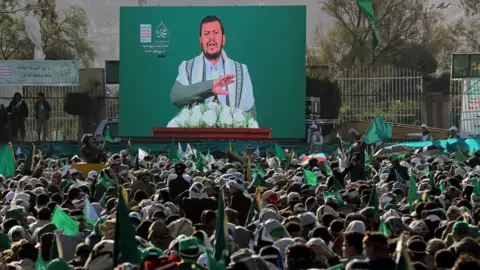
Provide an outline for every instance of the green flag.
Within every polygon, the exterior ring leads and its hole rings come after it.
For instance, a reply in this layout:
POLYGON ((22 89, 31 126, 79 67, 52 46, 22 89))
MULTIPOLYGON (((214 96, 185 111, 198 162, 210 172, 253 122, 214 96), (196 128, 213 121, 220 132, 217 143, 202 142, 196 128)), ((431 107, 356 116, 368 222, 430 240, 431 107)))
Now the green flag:
POLYGON ((40 249, 38 253, 36 262, 35 266, 35 270, 44 270, 46 269, 46 265, 43 259, 41 249, 40 249))
POLYGON ((410 173, 410 176, 408 188, 407 200, 410 207, 410 211, 413 212, 415 209, 414 204, 415 202, 418 198, 417 187, 416 182, 414 177, 414 173, 412 170, 410 173))
POLYGON ((259 205, 259 198, 256 197, 260 197, 260 201, 261 199, 261 193, 263 189, 263 187, 258 187, 257 186, 255 195, 252 199, 251 205, 248 213, 246 222, 244 226, 246 226, 245 227, 253 222, 258 219, 258 216, 260 212, 261 208, 259 205))
POLYGON ((115 226, 114 247, 114 258, 113 256, 114 265, 118 265, 120 263, 125 263, 127 262, 136 265, 140 264, 141 260, 140 255, 137 251, 137 241, 135 237, 136 233, 134 228, 131 223, 128 210, 126 198, 126 191, 121 185, 118 190, 118 200, 116 212, 116 222, 115 226))
POLYGON ((342 207, 346 204, 345 203, 341 196, 337 195, 339 194, 335 192, 323 192, 323 196, 324 200, 327 200, 328 197, 332 197, 336 199, 337 203, 340 207, 342 207))
POLYGON ((332 176, 333 174, 330 163, 326 162, 325 161, 325 165, 326 175, 328 176, 332 176))
POLYGON ((380 218, 380 223, 378 231, 379 232, 385 236, 387 237, 391 234, 390 233, 385 222, 383 218, 380 218))
POLYGON ((57 236, 54 236, 52 242, 51 248, 50 249, 50 253, 49 257, 50 261, 56 259, 60 257, 61 252, 59 250, 57 240, 57 236))
POLYGON ((382 116, 378 115, 376 117, 369 127, 364 136, 364 137, 363 141, 367 144, 372 144, 388 139, 392 137, 392 126, 390 125, 384 120, 382 116))
MULTIPOLYGON (((263 177, 260 173, 255 173, 254 180, 250 183, 249 187, 262 187, 269 188, 269 186, 265 179, 263 177)), ((252 173, 254 173, 253 171, 252 173)))
POLYGON ((216 265, 221 265, 225 269, 225 258, 227 250, 226 247, 226 240, 227 226, 228 224, 226 219, 225 210, 225 201, 224 196, 222 191, 218 200, 217 216, 216 221, 216 226, 214 242, 213 253, 213 257, 216 262, 216 265))
POLYGON ((205 254, 207 258, 207 270, 224 270, 225 268, 224 263, 216 261, 212 254, 211 253, 206 247, 205 250, 205 254))
POLYGON ((105 135, 105 141, 109 142, 110 143, 114 143, 116 142, 112 135, 110 130, 110 126, 106 126, 105 135))
POLYGON ((458 146, 457 146, 455 154, 455 160, 461 162, 468 160, 469 158, 468 154, 464 153, 460 147, 458 146))
POLYGON ((395 170, 396 181, 402 183, 406 182, 405 181, 398 172, 399 171, 395 170))
POLYGON ((0 174, 2 174, 6 179, 11 177, 15 175, 15 162, 13 150, 12 145, 13 144, 9 143, 1 150, 0 155, 0 174))
POLYGON ((276 143, 275 144, 275 154, 280 160, 284 160, 286 157, 286 155, 285 151, 281 146, 276 143))
POLYGON ((332 175, 334 183, 334 188, 335 192, 339 192, 340 190, 344 189, 344 188, 340 182, 338 181, 337 180, 334 175, 333 177, 332 175))
POLYGON ((317 177, 312 171, 304 169, 303 171, 304 175, 305 183, 311 186, 318 186, 317 177))
POLYGON ((204 161, 206 160, 204 156, 202 155, 204 154, 199 153, 199 157, 196 162, 196 170, 203 173, 204 171, 205 173, 204 166, 204 161))
POLYGON ((372 192, 371 192, 368 204, 369 207, 373 207, 378 214, 379 206, 379 199, 375 183, 374 183, 372 187, 372 192))
POLYGON ((178 149, 182 149, 181 148, 180 144, 178 148, 177 148, 175 144, 174 139, 172 139, 172 142, 170 148, 168 152, 168 157, 171 162, 175 164, 180 162, 183 161, 184 157, 183 157, 182 153, 180 153, 178 149))
POLYGON ((396 247, 395 270, 413 270, 414 268, 412 264, 407 246, 405 239, 405 235, 406 234, 402 233, 396 247))
POLYGON ((262 168, 258 167, 254 168, 252 171, 252 175, 260 174, 263 178, 264 177, 266 173, 265 172, 262 168))
POLYGON ((234 147, 233 146, 231 142, 229 144, 229 150, 234 153, 238 155, 240 155, 239 151, 234 147))
POLYGON ((57 229, 62 229, 64 234, 68 236, 75 236, 78 234, 79 228, 79 224, 66 213, 57 205, 55 208, 54 212, 51 219, 51 223, 56 225, 57 229))
POLYGON ((27 156, 22 173, 24 175, 29 175, 32 171, 34 167, 34 158, 36 150, 36 148, 35 144, 32 144, 32 149, 31 147, 30 151, 27 156))
POLYGON ((365 16, 369 21, 371 25, 372 33, 372 52, 374 56, 375 52, 375 51, 378 45, 378 41, 376 27, 374 10, 373 5, 373 1, 371 0, 357 0, 357 3, 365 16))
POLYGON ((472 183, 474 188, 473 190, 473 194, 471 195, 478 197, 480 197, 480 180, 479 178, 475 178, 471 180, 472 183))
POLYGON ((344 265, 343 264, 340 264, 327 268, 327 270, 342 270, 344 269, 344 265))
POLYGON ((131 139, 129 139, 127 145, 127 154, 131 157, 129 158, 134 158, 135 154, 135 150, 134 152, 131 142, 131 139))

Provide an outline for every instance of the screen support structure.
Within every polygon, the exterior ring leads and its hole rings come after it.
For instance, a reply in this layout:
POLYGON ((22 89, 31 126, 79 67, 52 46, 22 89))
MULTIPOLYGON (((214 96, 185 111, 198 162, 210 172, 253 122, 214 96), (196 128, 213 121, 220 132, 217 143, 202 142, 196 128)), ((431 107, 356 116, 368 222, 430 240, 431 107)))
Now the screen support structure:
MULTIPOLYGON (((459 133, 462 138, 480 137, 480 60, 480 52, 475 53, 456 53, 452 54, 451 71, 450 76, 451 82, 457 81, 461 81, 461 97, 462 95, 461 111, 459 133), (462 57, 462 61, 458 60, 462 57)), ((450 83, 450 93, 454 92, 454 83, 450 83)))

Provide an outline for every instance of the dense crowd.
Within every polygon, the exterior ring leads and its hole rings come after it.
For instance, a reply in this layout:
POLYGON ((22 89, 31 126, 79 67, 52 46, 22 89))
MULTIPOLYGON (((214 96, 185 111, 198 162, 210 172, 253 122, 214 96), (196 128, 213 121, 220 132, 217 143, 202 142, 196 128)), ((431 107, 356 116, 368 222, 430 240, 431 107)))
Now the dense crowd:
POLYGON ((1 259, 0 269, 87 269, 96 270, 119 269, 259 269, 297 270, 306 269, 429 269, 480 269, 480 224, 480 152, 473 153, 469 159, 459 160, 453 154, 418 155, 393 153, 383 160, 371 157, 367 145, 360 141, 348 149, 342 149, 323 160, 312 158, 300 165, 305 156, 281 153, 261 157, 249 146, 244 153, 233 152, 226 158, 215 158, 208 153, 202 154, 191 148, 185 153, 146 156, 139 160, 125 150, 109 157, 105 170, 82 173, 73 166, 82 160, 77 155, 65 166, 56 158, 43 158, 29 173, 24 173, 25 160, 16 160, 17 173, 10 177, 0 177, 3 186, 0 241, 1 259))

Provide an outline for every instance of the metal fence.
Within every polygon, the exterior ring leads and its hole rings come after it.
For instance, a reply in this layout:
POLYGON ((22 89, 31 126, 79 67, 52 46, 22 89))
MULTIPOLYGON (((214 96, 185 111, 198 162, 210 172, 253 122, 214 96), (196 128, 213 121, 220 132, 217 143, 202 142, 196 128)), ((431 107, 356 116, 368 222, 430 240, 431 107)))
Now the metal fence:
POLYGON ((340 113, 340 118, 341 122, 364 120, 372 120, 374 116, 380 113, 385 117, 387 121, 406 124, 413 124, 421 120, 421 100, 423 81, 421 74, 414 71, 405 69, 388 66, 366 66, 343 70, 336 78, 342 93, 342 107, 340 113))
POLYGON ((106 109, 106 118, 109 119, 117 119, 119 116, 119 98, 117 97, 108 97, 105 99, 106 109))
MULTIPOLYGON (((21 93, 29 109, 29 115, 26 121, 26 141, 36 141, 38 138, 36 131, 35 110, 35 104, 37 100, 38 93, 44 93, 48 102, 49 102, 52 110, 50 114, 50 120, 48 123, 48 130, 47 141, 77 140, 79 132, 78 127, 79 120, 77 116, 70 115, 64 112, 64 103, 67 93, 76 92, 80 91, 78 84, 77 86, 17 86, 17 91, 21 93)), ((8 106, 8 104, 13 97, 9 91, 2 91, 0 94, 0 98, 2 105, 8 106)))

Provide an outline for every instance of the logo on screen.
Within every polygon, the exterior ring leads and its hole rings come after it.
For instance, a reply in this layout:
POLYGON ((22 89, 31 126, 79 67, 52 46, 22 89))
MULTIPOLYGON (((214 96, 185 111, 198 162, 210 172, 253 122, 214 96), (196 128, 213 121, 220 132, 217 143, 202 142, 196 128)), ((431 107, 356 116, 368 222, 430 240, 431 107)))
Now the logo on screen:
POLYGON ((163 44, 168 46, 168 44, 170 41, 170 37, 168 28, 161 22, 155 29, 154 33, 153 42, 154 43, 160 44, 163 43, 163 44))
POLYGON ((151 43, 152 41, 152 28, 151 24, 141 24, 140 27, 140 43, 151 43))

